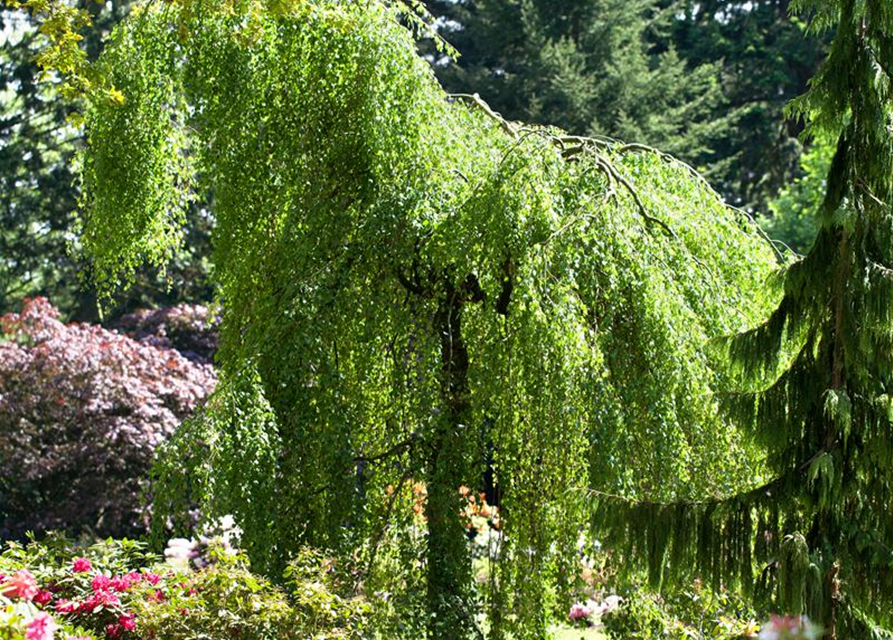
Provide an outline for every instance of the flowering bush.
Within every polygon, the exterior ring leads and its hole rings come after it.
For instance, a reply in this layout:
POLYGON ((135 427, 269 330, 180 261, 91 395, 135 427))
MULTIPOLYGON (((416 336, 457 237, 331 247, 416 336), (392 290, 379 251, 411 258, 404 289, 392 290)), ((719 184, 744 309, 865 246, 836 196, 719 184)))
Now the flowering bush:
POLYGON ((220 319, 207 306, 186 304, 180 304, 176 306, 158 310, 142 309, 121 317, 114 323, 113 327, 136 340, 161 348, 177 350, 189 360, 202 364, 212 364, 218 345, 218 334, 220 319))
POLYGON ((27 301, 21 313, 0 316, 0 537, 22 537, 27 530, 42 531, 57 528, 71 531, 90 530, 101 535, 123 535, 140 531, 144 525, 140 507, 141 479, 146 475, 155 449, 209 394, 217 380, 211 366, 192 363, 174 350, 157 348, 93 325, 60 323, 56 310, 43 298, 27 301))
MULTIPOLYGON (((0 557, 0 640, 185 640, 199 637, 211 640, 241 638, 254 640, 355 639, 365 638, 367 605, 361 598, 344 598, 329 591, 329 585, 313 577, 330 570, 322 564, 313 568, 302 565, 288 574, 289 591, 282 590, 250 572, 244 557, 237 553, 221 553, 208 567, 198 570, 177 570, 146 553, 141 543, 109 541, 78 552, 59 538, 50 538, 46 544, 10 545, 0 557)), ((302 556, 303 561, 321 563, 321 555, 313 553, 302 556)))

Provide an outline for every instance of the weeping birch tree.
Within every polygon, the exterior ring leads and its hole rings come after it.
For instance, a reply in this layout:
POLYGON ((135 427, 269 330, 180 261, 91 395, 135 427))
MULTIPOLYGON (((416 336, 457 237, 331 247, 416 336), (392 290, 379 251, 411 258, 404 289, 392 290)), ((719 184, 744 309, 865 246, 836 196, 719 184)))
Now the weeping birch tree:
POLYGON ((182 240, 184 212, 192 199, 206 196, 216 219, 213 262, 223 315, 220 386, 200 417, 184 425, 167 448, 156 477, 155 520, 183 523, 193 503, 208 517, 233 514, 245 532, 244 541, 255 567, 275 575, 304 544, 352 553, 362 566, 360 580, 415 603, 419 616, 408 616, 392 636, 444 638, 478 637, 483 615, 491 637, 544 638, 550 616, 573 587, 577 538, 588 522, 589 486, 664 501, 693 495, 695 487, 729 493, 762 472, 761 462, 718 412, 714 396, 731 381, 705 343, 753 325, 765 308, 760 286, 776 258, 750 221, 728 208, 689 167, 649 148, 506 121, 475 96, 446 96, 415 49, 414 31, 426 28, 418 15, 398 2, 321 0, 149 2, 116 29, 99 63, 87 69, 75 55, 64 59, 84 94, 87 143, 82 159, 83 241, 100 284, 110 292, 146 261, 162 267, 182 240), (487 482, 503 517, 498 556, 485 586, 473 584, 460 487, 482 490, 487 482), (425 519, 409 522, 400 505, 413 490, 425 519), (423 596, 413 601, 414 575, 423 596), (398 551, 404 562, 386 563, 398 551))

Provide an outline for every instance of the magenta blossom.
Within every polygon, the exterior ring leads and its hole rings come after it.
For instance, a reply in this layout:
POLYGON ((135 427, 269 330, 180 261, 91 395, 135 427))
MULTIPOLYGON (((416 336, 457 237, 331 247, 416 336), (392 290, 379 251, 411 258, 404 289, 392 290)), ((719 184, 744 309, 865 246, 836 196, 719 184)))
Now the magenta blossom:
POLYGON ((76 612, 78 608, 77 604, 69 600, 65 599, 61 599, 55 603, 55 609, 57 613, 65 614, 72 613, 76 612))
POLYGON ((90 560, 84 557, 79 557, 74 560, 72 570, 76 573, 80 573, 89 572, 92 568, 90 560))
POLYGON ((110 581, 110 585, 111 589, 115 591, 122 592, 127 590, 131 587, 132 583, 128 576, 113 576, 110 581))
POLYGON ((28 625, 25 634, 26 640, 53 640, 54 633, 56 625, 51 616, 41 611, 36 613, 34 617, 28 625))
POLYGON ((123 614, 119 617, 118 622, 125 630, 130 631, 135 631, 136 627, 135 614, 131 612, 123 614))
POLYGON ((91 585, 94 592, 108 591, 111 586, 111 579, 106 575, 102 574, 98 574, 91 580, 91 585))
POLYGON ((119 599, 115 594, 108 591, 99 591, 88 597, 78 608, 78 612, 87 613, 91 613, 99 607, 108 608, 119 606, 121 604, 119 599))

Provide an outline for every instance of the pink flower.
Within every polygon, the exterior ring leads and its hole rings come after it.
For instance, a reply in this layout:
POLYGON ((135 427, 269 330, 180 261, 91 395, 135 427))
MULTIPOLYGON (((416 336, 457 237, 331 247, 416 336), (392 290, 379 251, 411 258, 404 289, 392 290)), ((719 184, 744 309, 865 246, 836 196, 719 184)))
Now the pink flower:
POLYGON ((109 591, 99 591, 89 596, 89 597, 77 607, 77 612, 82 613, 91 613, 97 608, 101 606, 105 608, 115 607, 120 605, 120 601, 116 594, 109 591))
POLYGON ((108 638, 115 639, 120 637, 123 633, 123 628, 118 624, 109 624, 106 628, 106 635, 108 638))
POLYGON ((161 580, 161 576, 156 573, 145 573, 144 577, 150 584, 154 586, 161 580))
POLYGON ((33 600, 36 603, 40 605, 45 605, 52 601, 53 596, 52 592, 48 590, 40 590, 35 596, 33 600))
POLYGON ((125 630, 130 631, 134 631, 136 628, 135 614, 131 612, 122 615, 119 617, 118 622, 125 630))
POLYGON ((591 608, 581 603, 576 603, 571 606, 568 616, 571 621, 576 621, 584 619, 588 619, 592 612, 591 608))
POLYGON ((78 573, 89 572, 92 568, 90 560, 84 557, 79 557, 74 560, 73 565, 73 572, 78 573))
POLYGON ((142 574, 136 571, 132 571, 125 576, 131 585, 139 583, 143 578, 142 574))
POLYGON ((112 590, 120 592, 127 591, 125 590, 129 589, 132 583, 126 576, 113 576, 110 581, 110 586, 112 590))
POLYGON ((164 594, 162 590, 156 590, 156 592, 148 597, 149 601, 160 602, 164 602, 165 598, 164 594))
POLYGON ((97 574, 92 580, 91 585, 94 592, 108 591, 111 586, 111 580, 108 575, 102 574, 97 574))
POLYGON ((66 599, 61 599, 55 604, 55 609, 58 613, 65 614, 76 612, 78 608, 77 604, 66 599))
POLYGON ((53 640, 53 637, 56 625, 51 616, 42 611, 36 613, 34 617, 28 625, 25 635, 26 640, 53 640))
POLYGON ((0 587, 0 594, 12 598, 20 598, 24 600, 30 601, 38 594, 39 590, 35 578, 28 570, 23 569, 18 571, 12 576, 7 578, 5 582, 0 587))

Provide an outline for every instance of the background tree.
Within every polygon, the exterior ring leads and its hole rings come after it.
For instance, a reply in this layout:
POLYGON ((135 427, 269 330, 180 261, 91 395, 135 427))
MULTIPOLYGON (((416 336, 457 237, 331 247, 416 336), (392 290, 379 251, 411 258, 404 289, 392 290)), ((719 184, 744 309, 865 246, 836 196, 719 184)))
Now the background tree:
POLYGON ((405 599, 423 593, 416 615, 401 619, 397 634, 453 639, 475 634, 478 606, 486 607, 493 637, 542 637, 558 596, 572 588, 577 538, 586 521, 584 485, 597 482, 621 492, 667 499, 679 496, 687 482, 725 492, 759 470, 710 399, 727 381, 702 348, 709 339, 750 325, 762 303, 756 287, 775 259, 750 222, 729 210, 690 168, 645 147, 568 136, 556 129, 511 125, 475 99, 448 100, 400 20, 417 21, 399 5, 370 2, 243 3, 223 12, 218 2, 197 0, 178 5, 152 4, 118 28, 98 65, 86 70, 85 245, 97 280, 107 287, 137 271, 145 260, 162 264, 181 242, 184 213, 195 194, 212 193, 216 221, 214 264, 224 311, 221 348, 222 380, 205 413, 178 432, 159 471, 158 513, 183 516, 177 507, 197 499, 208 516, 235 514, 255 564, 274 572, 305 543, 352 552, 364 560, 367 589, 383 587, 405 599), (483 601, 473 597, 460 487, 480 489, 490 468, 505 532, 483 601), (424 521, 409 521, 393 506, 419 482, 424 521), (407 563, 387 562, 406 550, 407 563), (404 534, 381 541, 400 524, 404 534))
POLYGON ((733 126, 718 129, 710 144, 714 152, 711 176, 715 185, 733 204, 769 215, 768 202, 795 177, 801 174, 797 164, 803 147, 798 138, 803 126, 797 119, 786 115, 784 109, 788 102, 806 91, 808 81, 817 71, 826 52, 829 39, 827 34, 808 30, 806 20, 790 12, 791 0, 759 0, 748 2, 731 0, 664 2, 673 19, 667 21, 668 36, 688 66, 721 63, 723 99, 719 108, 735 114, 733 126))
POLYGON ((777 278, 780 301, 763 323, 731 340, 730 350, 739 378, 739 392, 728 396, 727 409, 764 445, 775 480, 729 499, 675 505, 637 504, 604 508, 602 518, 631 538, 633 548, 648 548, 653 582, 659 583, 666 563, 675 577, 691 575, 690 566, 718 583, 751 589, 757 562, 759 594, 787 613, 807 613, 824 624, 827 638, 888 638, 893 594, 893 520, 890 516, 890 496, 893 489, 891 403, 891 313, 893 309, 893 245, 890 241, 893 224, 893 138, 891 134, 891 88, 893 64, 893 5, 881 0, 802 1, 798 8, 811 13, 814 30, 835 30, 829 54, 806 95, 794 102, 791 113, 807 117, 810 134, 838 140, 828 176, 817 236, 806 257, 782 270, 777 278), (642 534, 633 523, 646 524, 642 534))
POLYGON ((477 91, 498 111, 510 118, 557 125, 577 133, 612 136, 656 145, 701 168, 731 204, 766 213, 768 200, 796 174, 800 150, 798 121, 784 117, 783 105, 806 90, 806 81, 817 71, 827 39, 806 33, 806 23, 788 15, 789 0, 711 0, 707 2, 644 0, 581 0, 567 1, 447 0, 426 3, 442 22, 441 32, 462 54, 456 61, 441 58, 435 69, 449 91, 477 91))
MULTIPOLYGON (((0 49, 0 313, 16 310, 24 298, 40 295, 49 297, 64 315, 83 320, 97 319, 96 295, 80 271, 86 266, 77 259, 76 230, 79 192, 73 167, 83 142, 81 130, 68 118, 77 110, 77 98, 62 91, 61 79, 43 74, 37 59, 46 42, 27 14, 4 5, 0 11, 4 37, 0 49)), ((213 295, 207 277, 208 264, 200 257, 207 253, 212 221, 205 210, 196 209, 189 212, 188 241, 167 264, 167 279, 145 272, 117 301, 116 314, 140 306, 170 305, 177 301, 209 300, 213 295)), ((86 1, 73 4, 88 13, 93 28, 83 30, 83 39, 78 45, 88 59, 95 59, 101 50, 103 39, 128 11, 130 1, 99 2, 86 1)))
POLYGON ((650 144, 704 166, 713 161, 712 142, 722 130, 733 125, 734 119, 719 114, 722 102, 719 67, 714 61, 690 66, 677 55, 672 42, 666 35, 667 15, 661 14, 656 0, 576 0, 568 3, 551 0, 466 0, 455 2, 448 1, 427 3, 441 21, 440 33, 461 53, 459 59, 441 58, 435 66, 439 79, 450 92, 477 92, 507 119, 554 125, 576 134, 609 136, 650 144))
POLYGON ((817 140, 813 142, 800 159, 801 175, 788 185, 782 188, 778 194, 769 204, 771 215, 760 220, 761 225, 771 237, 784 243, 799 255, 807 253, 816 237, 820 220, 820 215, 827 184, 827 178, 833 156, 836 149, 836 141, 817 140))

